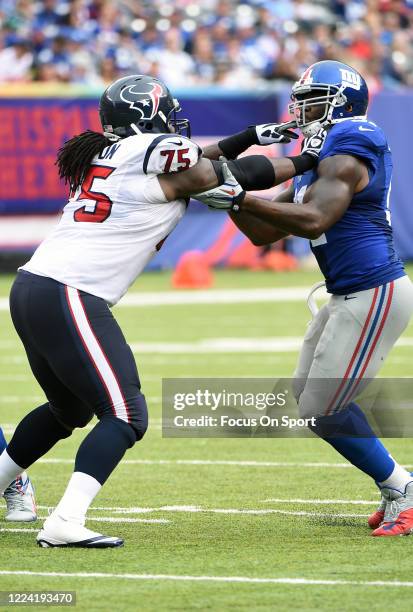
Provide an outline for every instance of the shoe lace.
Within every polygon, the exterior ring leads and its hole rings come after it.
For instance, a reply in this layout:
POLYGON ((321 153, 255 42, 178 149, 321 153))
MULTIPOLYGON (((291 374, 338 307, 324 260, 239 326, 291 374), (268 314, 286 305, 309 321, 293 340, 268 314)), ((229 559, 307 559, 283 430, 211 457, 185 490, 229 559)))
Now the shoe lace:
POLYGON ((405 496, 404 495, 400 496, 400 497, 389 502, 389 506, 388 513, 392 519, 392 520, 396 520, 399 515, 403 510, 403 501, 405 500, 405 496))
POLYGON ((4 498, 5 498, 8 510, 21 510, 25 508, 24 495, 25 490, 21 479, 16 479, 8 486, 4 492, 4 498))

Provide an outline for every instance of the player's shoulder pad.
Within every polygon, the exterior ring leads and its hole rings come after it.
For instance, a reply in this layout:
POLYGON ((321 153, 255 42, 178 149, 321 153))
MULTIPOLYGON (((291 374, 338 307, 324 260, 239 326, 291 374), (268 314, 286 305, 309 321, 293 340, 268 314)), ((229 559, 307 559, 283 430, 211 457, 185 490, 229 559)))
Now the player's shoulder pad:
POLYGON ((333 125, 328 134, 320 156, 320 160, 333 155, 353 155, 361 157, 368 157, 375 156, 381 151, 388 149, 387 140, 381 128, 371 121, 358 119, 354 119, 337 123, 333 125))
POLYGON ((203 153, 198 145, 189 139, 179 134, 162 134, 155 137, 149 145, 144 158, 143 165, 143 172, 146 174, 156 174, 156 175, 183 171, 195 165, 203 153))

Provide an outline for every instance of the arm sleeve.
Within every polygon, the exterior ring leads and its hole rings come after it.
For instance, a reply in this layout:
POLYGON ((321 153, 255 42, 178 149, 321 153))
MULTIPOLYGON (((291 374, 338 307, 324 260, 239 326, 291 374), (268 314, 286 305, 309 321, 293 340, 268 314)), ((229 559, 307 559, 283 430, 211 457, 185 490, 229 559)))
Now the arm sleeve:
POLYGON ((143 163, 143 172, 146 174, 167 174, 187 170, 196 164, 203 152, 198 145, 190 140, 178 134, 163 134, 154 139, 147 149, 143 163))

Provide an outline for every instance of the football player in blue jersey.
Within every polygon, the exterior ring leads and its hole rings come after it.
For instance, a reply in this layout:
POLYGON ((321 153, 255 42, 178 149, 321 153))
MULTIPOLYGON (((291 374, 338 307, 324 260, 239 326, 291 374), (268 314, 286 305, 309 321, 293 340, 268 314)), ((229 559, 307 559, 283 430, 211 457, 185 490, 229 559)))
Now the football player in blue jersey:
MULTIPOLYGON (((15 522, 29 522, 37 519, 33 487, 29 478, 25 472, 16 477, 5 490, 3 494, 7 507, 7 511, 5 516, 5 520, 15 522)), ((0 455, 7 447, 7 443, 2 429, 0 427, 0 455)))
POLYGON ((230 172, 230 166, 224 169, 226 183, 197 197, 210 206, 229 210, 234 223, 257 245, 267 244, 291 234, 309 239, 331 299, 314 317, 305 336, 294 378, 294 391, 302 417, 317 417, 315 432, 355 466, 374 479, 381 492, 381 504, 368 522, 375 536, 407 535, 413 531, 413 476, 394 460, 372 430, 364 414, 354 399, 377 373, 388 353, 409 322, 413 309, 413 287, 394 248, 389 206, 392 171, 392 157, 385 135, 377 125, 367 119, 368 89, 364 78, 352 67, 337 61, 322 61, 311 65, 293 87, 290 110, 303 134, 308 139, 318 140, 323 129, 327 131, 317 167, 294 178, 292 186, 271 202, 247 194, 242 200, 242 189, 230 172), (232 202, 229 192, 236 194, 237 202, 232 202))

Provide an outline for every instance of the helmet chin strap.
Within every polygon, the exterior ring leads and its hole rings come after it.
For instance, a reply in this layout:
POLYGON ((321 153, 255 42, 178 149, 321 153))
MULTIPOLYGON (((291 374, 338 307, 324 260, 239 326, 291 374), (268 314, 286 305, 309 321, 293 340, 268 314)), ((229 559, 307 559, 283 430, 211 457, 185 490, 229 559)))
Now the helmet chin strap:
POLYGON ((108 140, 112 142, 116 142, 121 139, 121 137, 111 132, 108 132, 104 131, 103 134, 108 140))
POLYGON ((300 129, 304 137, 308 137, 312 136, 317 133, 320 129, 324 127, 329 123, 328 121, 322 122, 316 120, 302 127, 300 127, 300 129))
POLYGON ((130 126, 133 131, 138 135, 141 135, 142 133, 142 131, 135 125, 137 124, 131 123, 130 126))

